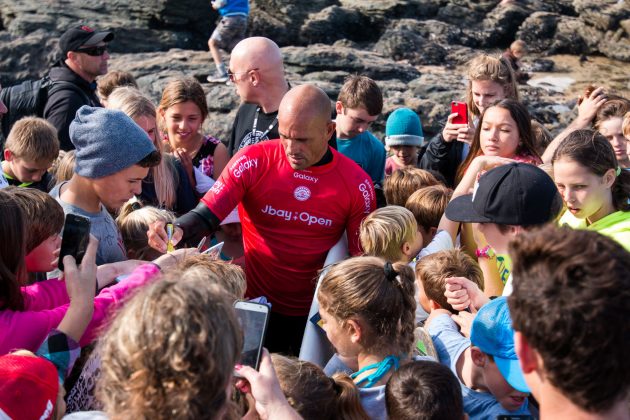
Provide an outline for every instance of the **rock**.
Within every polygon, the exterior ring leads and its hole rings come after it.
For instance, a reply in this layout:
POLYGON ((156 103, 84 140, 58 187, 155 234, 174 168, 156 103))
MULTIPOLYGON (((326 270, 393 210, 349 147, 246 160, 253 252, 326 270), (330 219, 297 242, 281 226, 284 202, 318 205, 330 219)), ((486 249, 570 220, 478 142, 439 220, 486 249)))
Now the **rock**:
POLYGON ((553 71, 555 63, 551 60, 547 59, 538 58, 531 60, 524 60, 527 67, 527 71, 534 72, 549 72, 553 71))
POLYGON ((574 0, 574 7, 581 20, 601 31, 614 31, 618 29, 620 21, 630 18, 630 9, 626 0, 619 1, 615 0, 594 1, 590 0, 574 0))
POLYGON ((525 41, 530 51, 537 53, 545 53, 549 48, 553 40, 560 17, 557 13, 543 12, 536 12, 529 16, 521 25, 517 34, 517 38, 525 41))
POLYGON ((321 44, 317 44, 307 47, 282 47, 286 69, 301 75, 309 73, 325 71, 337 71, 342 69, 348 73, 357 73, 366 75, 376 80, 397 79, 404 81, 409 81, 419 76, 419 72, 413 67, 408 64, 395 62, 389 59, 384 58, 373 52, 357 50, 343 47, 332 47, 321 44))
POLYGON ((385 57, 389 57, 397 61, 405 59, 415 65, 439 64, 444 62, 447 52, 445 48, 438 44, 421 37, 411 30, 405 29, 388 29, 372 49, 385 57))
POLYGON ((518 28, 529 15, 531 12, 518 4, 510 4, 503 7, 497 7, 487 14, 481 25, 483 29, 480 33, 482 38, 479 41, 479 45, 484 45, 485 48, 496 47, 502 47, 510 44, 515 38, 518 28))
POLYGON ((261 36, 265 36, 273 40, 281 46, 300 44, 300 28, 304 25, 307 18, 311 13, 316 13, 332 5, 339 5, 338 0, 311 0, 307 2, 297 2, 286 0, 250 0, 250 6, 249 33, 261 36))
POLYGON ((380 22, 375 19, 370 19, 359 11, 354 9, 349 9, 337 6, 330 6, 317 13, 310 15, 305 23, 301 28, 299 34, 302 44, 322 43, 331 44, 337 40, 342 39, 346 39, 357 42, 374 41, 379 37, 382 31, 382 21, 380 22))
POLYGON ((449 1, 441 0, 372 0, 368 1, 362 0, 340 0, 341 6, 353 10, 358 10, 363 14, 380 20, 389 19, 401 19, 405 18, 422 19, 434 17, 438 14, 439 10, 446 5, 449 1))

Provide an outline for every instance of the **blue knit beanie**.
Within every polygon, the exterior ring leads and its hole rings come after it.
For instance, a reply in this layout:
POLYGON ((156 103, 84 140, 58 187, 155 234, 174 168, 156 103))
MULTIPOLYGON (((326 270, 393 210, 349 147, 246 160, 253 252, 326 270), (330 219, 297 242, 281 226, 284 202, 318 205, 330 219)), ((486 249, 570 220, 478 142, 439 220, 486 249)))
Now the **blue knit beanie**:
POLYGON ((386 133, 385 142, 387 146, 415 146, 420 147, 424 138, 420 119, 414 111, 408 108, 399 108, 392 112, 389 116, 386 123, 386 133))
POLYGON ((121 111, 87 106, 82 106, 77 112, 69 128, 69 136, 76 149, 76 162, 74 172, 81 176, 88 178, 101 178, 118 172, 134 165, 156 150, 146 132, 141 128, 129 117, 121 111))

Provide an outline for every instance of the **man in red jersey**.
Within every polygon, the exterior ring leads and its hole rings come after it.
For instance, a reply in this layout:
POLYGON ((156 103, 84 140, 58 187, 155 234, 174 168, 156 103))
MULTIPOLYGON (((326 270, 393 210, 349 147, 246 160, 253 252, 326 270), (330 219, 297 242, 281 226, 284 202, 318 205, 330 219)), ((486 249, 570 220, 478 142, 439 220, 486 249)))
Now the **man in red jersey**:
MULTIPOLYGON (((278 115, 280 139, 256 144, 242 150, 233 157, 217 181, 195 209, 176 220, 175 242, 183 235, 184 243, 194 236, 211 233, 237 204, 242 224, 248 297, 266 296, 272 304, 272 310, 266 344, 271 352, 290 352, 297 354, 314 291, 317 272, 322 268, 328 251, 339 239, 345 230, 348 234, 349 248, 352 255, 360 252, 358 233, 361 220, 375 208, 375 197, 370 177, 355 163, 328 146, 328 141, 336 126, 331 120, 331 104, 327 95, 320 89, 312 85, 302 85, 290 90, 281 101, 278 115)), ((163 223, 156 222, 149 231, 149 244, 162 252, 166 251, 166 236, 163 223)))

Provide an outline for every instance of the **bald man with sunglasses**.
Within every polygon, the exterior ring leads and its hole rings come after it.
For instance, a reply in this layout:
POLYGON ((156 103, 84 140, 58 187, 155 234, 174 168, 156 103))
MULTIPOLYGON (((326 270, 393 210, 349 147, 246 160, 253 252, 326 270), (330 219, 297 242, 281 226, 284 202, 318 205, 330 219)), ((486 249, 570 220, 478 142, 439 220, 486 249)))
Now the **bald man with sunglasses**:
POLYGON ((101 105, 96 94, 96 80, 97 76, 106 74, 108 70, 108 61, 110 57, 107 50, 108 44, 114 37, 114 33, 107 31, 97 31, 87 26, 78 26, 69 29, 59 38, 59 46, 61 53, 61 58, 50 70, 48 76, 53 82, 61 81, 65 83, 54 84, 48 94, 48 99, 44 109, 43 116, 57 128, 61 149, 65 151, 75 149, 69 137, 69 126, 75 116, 77 110, 84 105, 95 107, 100 107, 101 105))

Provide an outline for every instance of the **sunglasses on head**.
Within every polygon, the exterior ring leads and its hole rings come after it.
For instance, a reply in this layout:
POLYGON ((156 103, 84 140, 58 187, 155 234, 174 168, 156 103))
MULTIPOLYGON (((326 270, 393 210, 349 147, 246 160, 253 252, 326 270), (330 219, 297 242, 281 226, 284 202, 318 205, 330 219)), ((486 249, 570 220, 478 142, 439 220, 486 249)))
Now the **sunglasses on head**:
POLYGON ((82 48, 75 50, 75 52, 84 53, 91 56, 100 56, 107 52, 107 46, 105 45, 103 46, 98 46, 92 47, 82 48))

